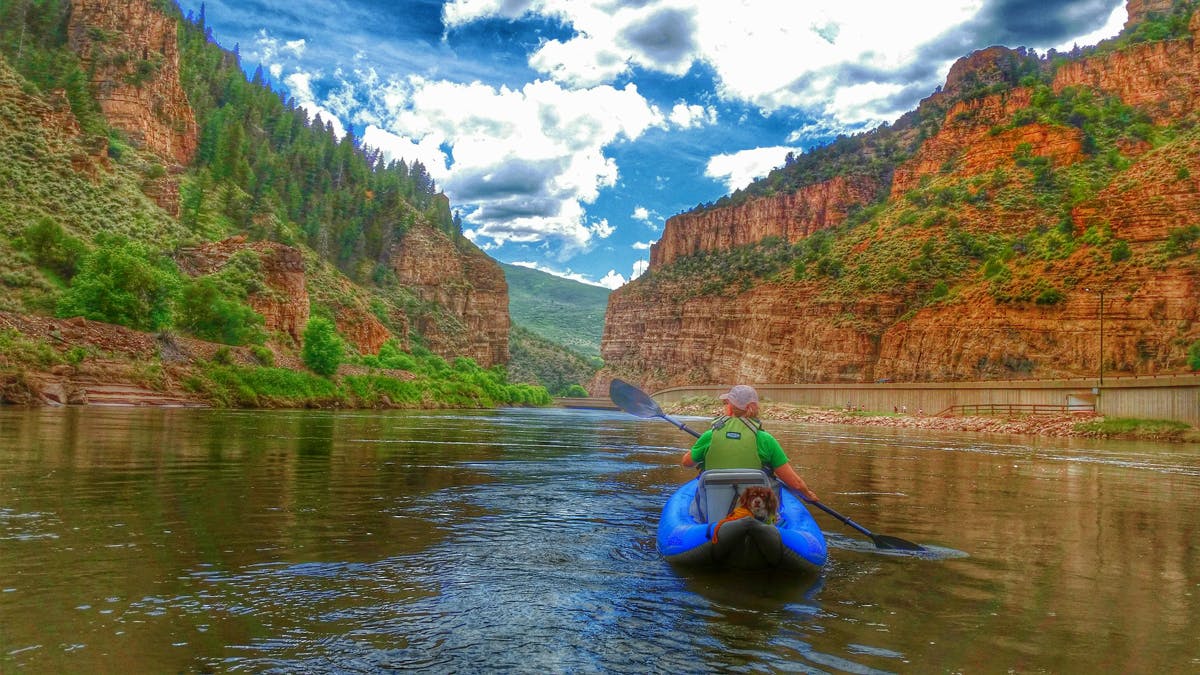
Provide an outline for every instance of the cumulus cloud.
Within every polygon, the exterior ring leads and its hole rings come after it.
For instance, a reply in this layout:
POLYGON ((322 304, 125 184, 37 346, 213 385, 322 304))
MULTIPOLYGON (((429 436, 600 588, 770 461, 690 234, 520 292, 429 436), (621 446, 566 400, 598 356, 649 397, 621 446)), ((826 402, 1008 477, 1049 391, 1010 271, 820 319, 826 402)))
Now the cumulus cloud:
POLYGON ((772 169, 782 165, 788 152, 798 152, 798 149, 779 146, 773 147, 757 148, 736 153, 718 155, 710 158, 705 171, 706 176, 724 182, 730 192, 744 187, 757 178, 765 176, 772 169))
POLYGON ((303 108, 314 121, 319 117, 322 123, 327 123, 331 125, 336 136, 341 139, 345 134, 345 126, 336 114, 323 104, 317 101, 312 85, 313 78, 320 75, 309 72, 297 71, 285 76, 284 81, 299 107, 303 108))
POLYGON ((642 275, 649 267, 649 261, 644 259, 639 259, 633 263, 633 270, 630 279, 635 279, 642 275))
POLYGON ((636 220, 646 223, 650 223, 650 212, 645 206, 636 206, 632 213, 631 217, 636 220))
POLYGON ((717 123, 717 112, 715 108, 679 102, 672 109, 668 119, 676 126, 685 129, 701 126, 707 124, 711 125, 717 123))
POLYGON ((444 150, 448 163, 441 185, 454 204, 463 208, 476 239, 498 242, 555 241, 560 259, 567 259, 613 233, 613 227, 606 221, 587 223, 584 206, 598 198, 601 189, 616 184, 619 168, 603 151, 610 143, 636 139, 648 129, 666 125, 664 115, 644 99, 633 84, 618 89, 607 85, 585 89, 569 89, 555 82, 535 81, 517 90, 476 83, 464 84, 413 77, 393 80, 359 94, 372 98, 370 108, 383 112, 376 136, 385 131, 395 139, 408 139, 409 144, 430 154, 435 146, 444 150))
POLYGON ((655 242, 653 241, 646 241, 644 242, 635 242, 630 246, 635 250, 649 250, 655 242))
MULTIPOLYGON (((965 53, 994 44, 1048 48, 1081 35, 1100 38, 1119 30, 1116 13, 1124 14, 1124 0, 926 0, 918 13, 911 4, 865 0, 842 0, 836 3, 780 3, 773 0, 693 3, 682 0, 644 0, 634 3, 605 0, 451 0, 442 12, 448 30, 484 18, 537 15, 575 29, 570 38, 545 41, 529 60, 531 67, 568 86, 592 86, 617 80, 637 67, 677 76, 699 63, 713 68, 720 98, 747 103, 769 112, 789 106, 832 119, 841 131, 861 129, 892 119, 908 110, 943 81, 950 64, 965 53)), ((677 124, 700 120, 677 107, 670 118, 677 124)))
POLYGON ((607 273, 596 285, 611 289, 615 289, 627 283, 627 279, 622 275, 618 273, 613 269, 610 269, 607 273))
POLYGON ((540 271, 562 278, 593 286, 609 288, 615 288, 625 283, 623 277, 615 274, 615 270, 611 270, 602 280, 598 281, 589 278, 585 275, 574 272, 570 269, 562 270, 547 266, 535 261, 517 261, 510 264, 540 271), (611 285, 613 275, 621 280, 616 286, 611 285))

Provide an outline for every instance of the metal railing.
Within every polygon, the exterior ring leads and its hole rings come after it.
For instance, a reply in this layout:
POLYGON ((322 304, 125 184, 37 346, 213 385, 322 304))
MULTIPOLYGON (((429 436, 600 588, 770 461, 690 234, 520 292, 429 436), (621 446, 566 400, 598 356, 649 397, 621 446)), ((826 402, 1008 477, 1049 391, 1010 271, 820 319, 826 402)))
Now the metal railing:
POLYGON ((985 403, 978 404, 961 404, 953 405, 939 412, 935 416, 940 417, 963 416, 1003 415, 1057 415, 1078 413, 1083 414, 1092 414, 1096 412, 1094 403, 1052 404, 985 403))

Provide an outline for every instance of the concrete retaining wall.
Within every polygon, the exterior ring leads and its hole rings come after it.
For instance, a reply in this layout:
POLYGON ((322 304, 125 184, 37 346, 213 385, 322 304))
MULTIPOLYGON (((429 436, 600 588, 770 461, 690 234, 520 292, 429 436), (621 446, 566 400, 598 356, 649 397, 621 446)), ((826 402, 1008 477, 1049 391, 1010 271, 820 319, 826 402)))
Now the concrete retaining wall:
MULTIPOLYGON (((907 406, 909 414, 922 413, 932 415, 956 405, 1001 404, 1070 406, 1074 409, 1091 409, 1106 416, 1174 420, 1200 427, 1200 375, 1106 378, 1101 388, 1096 379, 1007 381, 1003 382, 829 384, 784 385, 774 384, 754 384, 764 402, 775 402, 843 409, 848 404, 871 411, 891 412, 895 408, 907 406)), ((652 397, 661 404, 673 403, 685 398, 700 395, 714 397, 728 390, 731 384, 669 388, 655 393, 652 397)))

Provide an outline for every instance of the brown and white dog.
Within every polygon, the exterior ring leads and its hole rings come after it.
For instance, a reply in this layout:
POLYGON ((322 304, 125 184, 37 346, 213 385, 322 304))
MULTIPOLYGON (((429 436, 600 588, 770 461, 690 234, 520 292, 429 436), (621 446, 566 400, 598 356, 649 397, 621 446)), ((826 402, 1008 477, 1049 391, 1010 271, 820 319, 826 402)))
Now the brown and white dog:
POLYGON ((774 491, 769 488, 760 486, 745 488, 739 497, 738 504, 757 519, 769 523, 774 523, 777 518, 779 503, 778 497, 774 491))
POLYGON ((774 524, 777 520, 777 514, 779 506, 778 497, 774 491, 769 488, 761 486, 755 486, 744 489, 739 496, 736 508, 726 517, 717 523, 713 530, 712 542, 717 542, 720 528, 726 523, 743 518, 751 517, 768 524, 774 524))

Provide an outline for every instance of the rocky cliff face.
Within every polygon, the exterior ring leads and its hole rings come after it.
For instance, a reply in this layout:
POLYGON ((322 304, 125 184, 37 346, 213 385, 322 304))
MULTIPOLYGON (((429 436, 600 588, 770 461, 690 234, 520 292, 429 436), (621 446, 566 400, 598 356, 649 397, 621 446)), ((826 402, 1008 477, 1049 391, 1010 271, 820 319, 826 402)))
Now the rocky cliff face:
POLYGON ((177 253, 176 259, 181 270, 192 276, 212 274, 223 268, 236 253, 247 250, 254 252, 260 263, 264 288, 262 292, 249 294, 247 301, 251 308, 263 316, 265 330, 286 333, 296 344, 300 344, 302 334, 309 317, 309 302, 303 256, 298 249, 274 242, 262 241, 248 242, 244 236, 236 236, 217 242, 184 248, 177 253))
POLYGON ((1148 14, 1153 13, 1165 13, 1170 11, 1174 4, 1174 0, 1128 0, 1126 4, 1127 16, 1127 20, 1123 27, 1128 28, 1146 19, 1148 14))
POLYGON ((844 220, 850 207, 868 203, 874 199, 880 187, 874 179, 858 176, 841 176, 803 188, 795 192, 764 199, 757 199, 735 207, 681 214, 668 219, 661 239, 651 247, 650 263, 652 268, 664 266, 678 258, 703 251, 718 250, 755 243, 769 236, 779 237, 793 243, 820 230, 838 225, 844 220))
POLYGON ((108 0, 73 0, 68 27, 70 47, 81 57, 86 71, 92 73, 92 83, 102 110, 113 126, 126 132, 132 141, 161 157, 167 164, 186 165, 195 153, 198 142, 197 125, 181 85, 179 75, 179 56, 175 22, 153 7, 148 0, 130 0, 123 2, 108 0))
POLYGON ((477 250, 462 250, 444 234, 428 226, 416 226, 409 230, 393 249, 390 263, 401 284, 411 287, 423 301, 439 304, 442 310, 424 313, 411 318, 434 352, 446 357, 468 356, 485 368, 507 362, 509 329, 508 290, 502 269, 496 262, 477 250))
POLYGON ((918 185, 923 177, 942 175, 964 177, 981 175, 998 167, 1011 165, 1014 152, 1021 145, 1028 144, 1033 154, 1050 158, 1055 166, 1063 166, 1077 161, 1081 155, 1081 132, 1074 128, 1055 127, 1038 123, 1023 125, 995 134, 992 130, 1010 119, 1015 111, 1030 106, 1030 92, 1022 87, 1011 91, 978 99, 960 102, 951 107, 939 132, 922 144, 913 157, 895 169, 891 193, 891 198, 898 198, 918 185))
MULTIPOLYGON (((656 387, 693 383, 764 382, 921 381, 1090 376, 1103 367, 1106 374, 1145 374, 1183 371, 1187 346, 1200 338, 1200 262, 1195 252, 1166 254, 1164 241, 1195 223, 1200 207, 1200 140, 1186 133, 1167 143, 1120 142, 1124 166, 1108 184, 1068 210, 1078 242, 1086 232, 1101 232, 1130 246, 1137 265, 1116 264, 1105 247, 1082 245, 1073 253, 1016 272, 1064 291, 1061 297, 1045 303, 999 300, 981 274, 967 270, 950 298, 935 303, 861 288, 851 295, 828 292, 829 280, 770 281, 741 292, 729 289, 722 295, 697 295, 686 280, 641 278, 611 294, 601 352, 607 365, 592 386, 600 394, 613 376, 656 387), (1105 315, 1102 351, 1100 314, 1105 315)), ((1022 151, 1061 175, 1086 158, 1081 128, 1043 123, 1011 124, 1014 113, 1030 105, 1031 91, 1014 86, 1003 93, 958 102, 950 106, 939 128, 894 170, 889 199, 872 232, 861 236, 850 256, 876 245, 903 246, 907 236, 932 241, 927 231, 900 233, 901 214, 912 210, 920 220, 932 210, 906 198, 924 185, 971 184, 1017 196, 1029 172, 1016 166, 1014 156, 1022 151)), ((1139 45, 1062 64, 1053 78, 1052 91, 1078 86, 1117 96, 1165 126, 1193 113, 1200 90, 1200 55, 1193 39, 1139 45)), ((790 195, 672 218, 652 259, 651 272, 690 252, 734 246, 770 235, 798 239, 814 232, 811 202, 790 195)), ((1028 232, 1039 221, 1052 228, 1061 206, 1037 204, 1033 195, 1002 203, 954 204, 943 209, 963 233, 1028 232)), ((1022 54, 994 47, 968 56, 953 68, 944 89, 923 103, 943 107, 960 91, 978 84, 1009 82, 1022 54)), ((1130 2, 1131 17, 1164 9, 1152 3, 1130 2)), ((1200 33, 1199 12, 1191 22, 1192 33, 1200 33)), ((816 192, 834 193, 828 186, 814 186, 816 192)), ((846 196, 823 203, 848 203, 846 196)))

